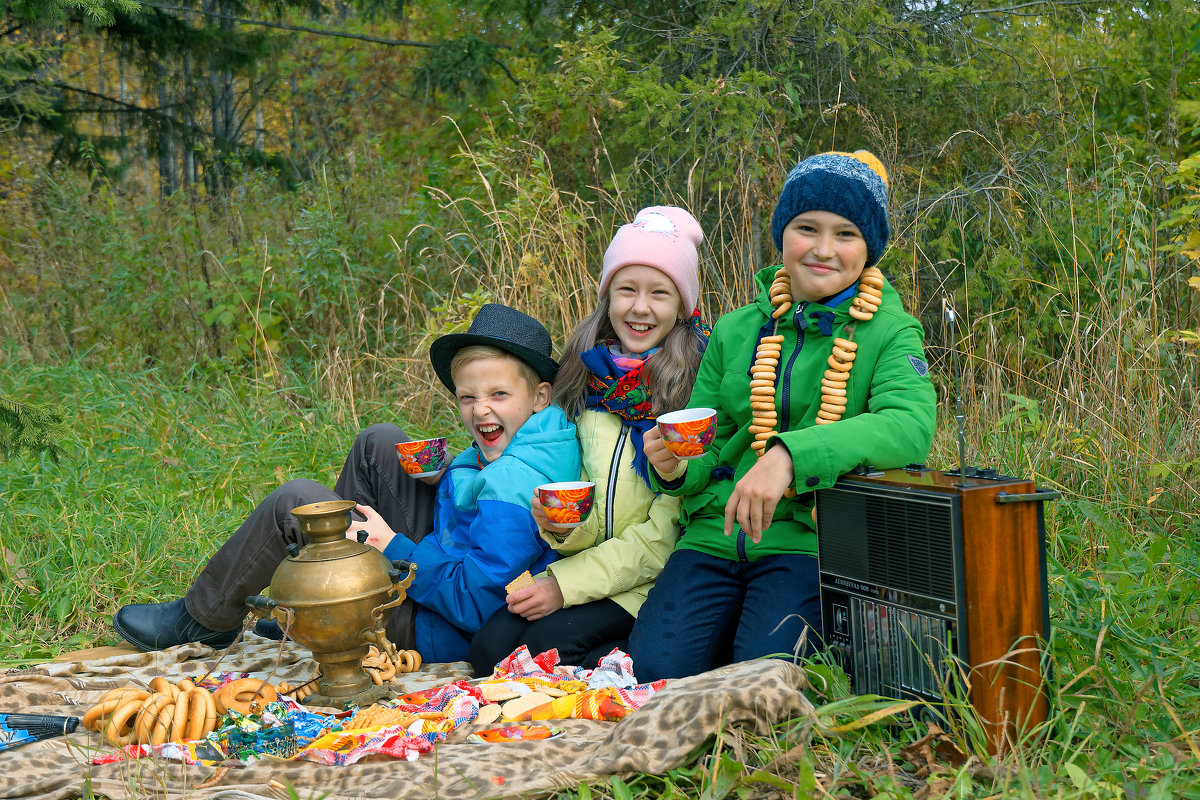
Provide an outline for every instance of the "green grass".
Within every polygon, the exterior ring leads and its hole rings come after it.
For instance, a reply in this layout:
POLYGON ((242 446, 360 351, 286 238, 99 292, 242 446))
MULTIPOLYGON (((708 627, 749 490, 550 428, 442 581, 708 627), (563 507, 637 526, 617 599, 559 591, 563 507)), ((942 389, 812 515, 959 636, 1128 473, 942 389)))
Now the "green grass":
MULTIPOLYGON (((997 762, 983 756, 959 765, 941 758, 931 772, 921 774, 900 752, 926 731, 923 726, 896 727, 886 701, 848 697, 844 684, 825 695, 813 694, 817 716, 786 722, 765 738, 727 729, 687 765, 664 775, 645 775, 559 792, 562 798, 753 797, 911 797, 1200 798, 1200 537, 1186 508, 1160 511, 1144 503, 1132 487, 1122 501, 1100 504, 1071 491, 1050 513, 1053 702, 1050 720, 1018 751, 997 762)), ((26 569, 26 580, 16 580, 10 568, 0 588, 0 667, 43 661, 64 650, 117 642, 108 618, 123 603, 179 596, 203 561, 264 494, 287 477, 304 476, 332 483, 358 425, 397 418, 394 403, 364 398, 355 417, 302 384, 269 390, 251 378, 198 376, 186 383, 173 383, 157 370, 113 371, 80 364, 35 365, 9 347, 0 374, 0 396, 52 400, 67 410, 73 436, 60 463, 24 455, 0 463, 0 543, 26 569)), ((999 427, 974 433, 984 462, 1005 465, 1003 452, 1016 453, 1012 436, 1026 436, 1025 447, 1039 447, 1039 430, 999 427)), ((1058 485, 1075 479, 1036 460, 1041 481, 1058 485)), ((970 751, 970 719, 949 731, 958 749, 970 751)), ((940 436, 932 461, 947 461, 953 436, 940 436)), ((452 424, 441 412, 420 433, 452 424)))
MULTIPOLYGON (((226 538, 264 494, 290 477, 309 477, 333 485, 356 428, 329 404, 306 402, 304 386, 283 394, 243 380, 217 378, 174 386, 153 371, 113 374, 74 363, 36 368, 9 351, 0 378, 0 396, 51 400, 66 410, 73 435, 60 462, 25 455, 0 463, 0 543, 29 576, 27 581, 5 580, 0 596, 0 665, 45 660, 60 651, 116 641, 107 620, 121 604, 177 596, 213 549, 226 538)), ((395 419, 386 407, 365 402, 359 411, 378 421, 395 419)))

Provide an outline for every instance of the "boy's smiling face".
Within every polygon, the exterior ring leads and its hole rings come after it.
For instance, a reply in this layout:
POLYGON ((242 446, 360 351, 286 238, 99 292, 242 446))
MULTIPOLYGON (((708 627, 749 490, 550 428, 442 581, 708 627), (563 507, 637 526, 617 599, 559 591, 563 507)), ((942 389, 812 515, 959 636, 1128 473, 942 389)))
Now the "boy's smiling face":
POLYGON ((474 440, 484 458, 490 463, 500 456, 524 423, 536 412, 544 409, 550 404, 551 386, 544 381, 533 388, 526 379, 520 364, 514 356, 497 356, 474 360, 460 366, 453 375, 456 395, 463 424, 474 440))
POLYGON ((793 300, 815 302, 838 293, 856 282, 865 266, 868 255, 867 246, 860 230, 851 220, 831 212, 816 210, 799 214, 785 226, 782 236, 783 264, 789 274, 793 300))

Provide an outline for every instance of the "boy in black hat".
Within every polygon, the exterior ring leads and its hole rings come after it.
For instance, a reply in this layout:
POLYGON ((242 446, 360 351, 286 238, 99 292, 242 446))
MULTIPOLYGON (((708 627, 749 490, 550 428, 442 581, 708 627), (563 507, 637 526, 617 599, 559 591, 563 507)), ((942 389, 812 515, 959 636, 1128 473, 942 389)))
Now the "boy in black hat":
POLYGON ((538 534, 527 500, 539 484, 578 479, 581 459, 574 425, 549 401, 557 368, 549 334, 538 321, 509 307, 489 303, 478 312, 467 333, 442 336, 430 347, 430 359, 439 378, 456 397, 463 423, 475 442, 452 461, 434 488, 407 474, 399 464, 395 444, 410 440, 395 424, 377 424, 358 435, 332 492, 312 480, 289 480, 258 505, 247 520, 212 557, 184 598, 167 603, 128 605, 118 611, 112 623, 120 635, 144 651, 195 641, 223 648, 235 639, 246 613, 244 599, 265 589, 291 542, 306 543, 290 510, 308 503, 342 498, 355 500, 363 520, 352 523, 348 536, 365 529, 369 541, 390 559, 408 559, 420 565, 405 604, 393 611, 386 630, 399 649, 417 649, 427 662, 466 660, 470 636, 505 603, 505 585, 524 570, 539 573, 556 556, 538 534))

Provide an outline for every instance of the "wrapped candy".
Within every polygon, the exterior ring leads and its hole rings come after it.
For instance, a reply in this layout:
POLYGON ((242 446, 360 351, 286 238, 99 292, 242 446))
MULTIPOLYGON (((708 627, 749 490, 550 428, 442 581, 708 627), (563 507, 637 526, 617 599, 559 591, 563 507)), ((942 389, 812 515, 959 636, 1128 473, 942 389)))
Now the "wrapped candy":
POLYGON ((634 709, 621 695, 620 691, 611 686, 556 698, 516 716, 514 720, 583 719, 613 721, 622 719, 634 709))
POLYGON ((286 703, 269 703, 260 715, 240 713, 232 710, 224 717, 230 723, 208 734, 207 741, 226 758, 243 760, 248 758, 269 755, 290 759, 298 750, 295 726, 289 718, 289 713, 286 703))

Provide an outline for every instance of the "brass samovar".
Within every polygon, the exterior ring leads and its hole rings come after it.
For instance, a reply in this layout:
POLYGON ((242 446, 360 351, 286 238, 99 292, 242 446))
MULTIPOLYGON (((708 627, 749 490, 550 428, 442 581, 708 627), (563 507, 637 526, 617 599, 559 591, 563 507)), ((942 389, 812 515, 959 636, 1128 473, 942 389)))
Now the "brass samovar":
POLYGON ((309 543, 304 547, 288 545, 289 555, 271 577, 270 598, 258 594, 245 600, 258 617, 273 617, 294 641, 310 649, 321 668, 317 693, 306 698, 304 704, 340 708, 352 703, 365 707, 391 694, 387 686, 376 686, 360 664, 373 643, 395 663, 397 658, 396 650, 385 634, 385 623, 390 610, 403 602, 417 565, 388 561, 380 551, 365 544, 366 534, 360 531, 358 542, 345 538, 355 501, 341 500, 308 504, 291 510, 309 543))

